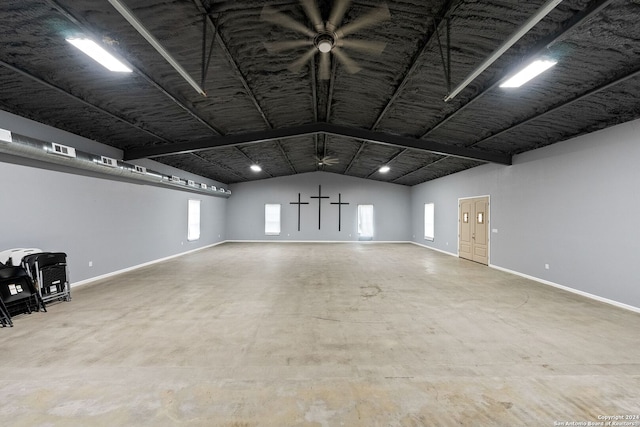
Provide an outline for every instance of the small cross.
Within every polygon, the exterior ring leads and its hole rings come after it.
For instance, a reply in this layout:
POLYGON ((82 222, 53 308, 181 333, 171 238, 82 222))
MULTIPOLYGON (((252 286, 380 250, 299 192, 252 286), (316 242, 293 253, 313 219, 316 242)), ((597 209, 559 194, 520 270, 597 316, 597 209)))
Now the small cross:
POLYGON ((338 230, 341 231, 341 209, 342 205, 349 205, 349 203, 343 202, 341 202, 341 193, 339 193, 338 198, 338 202, 331 202, 332 205, 338 205, 339 213, 339 225, 338 230))
POLYGON ((300 231, 300 227, 301 209, 301 205, 306 205, 310 203, 308 202, 301 202, 301 195, 299 192, 298 197, 298 201, 296 202, 290 202, 290 204, 294 205, 298 205, 298 231, 300 231))
POLYGON ((322 196, 321 193, 321 185, 319 185, 319 191, 318 196, 310 196, 310 198, 314 199, 318 199, 319 204, 318 206, 319 208, 318 213, 319 211, 318 218, 318 228, 320 231, 321 227, 321 203, 322 199, 328 199, 331 197, 327 196, 322 196))

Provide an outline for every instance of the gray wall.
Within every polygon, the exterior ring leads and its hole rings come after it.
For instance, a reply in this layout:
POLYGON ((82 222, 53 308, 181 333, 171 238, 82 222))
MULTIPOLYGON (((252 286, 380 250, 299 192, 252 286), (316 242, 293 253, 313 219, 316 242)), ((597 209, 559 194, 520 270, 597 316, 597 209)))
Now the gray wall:
POLYGON ((292 176, 274 178, 231 185, 232 195, 228 202, 227 236, 231 240, 282 240, 305 241, 357 241, 357 204, 374 204, 375 241, 408 241, 410 237, 410 195, 411 191, 409 187, 323 172, 314 172, 292 176), (268 203, 281 203, 281 236, 264 236, 264 205, 268 203), (322 185, 322 195, 331 197, 322 200, 321 230, 318 230, 318 200, 309 196, 318 196, 318 185, 322 185), (289 203, 298 200, 298 193, 301 193, 302 201, 311 203, 301 207, 301 232, 297 231, 297 206, 289 203), (329 203, 338 202, 339 192, 343 201, 351 204, 342 206, 342 224, 340 233, 338 229, 338 207, 329 203))
POLYGON ((490 264, 636 307, 640 307, 640 230, 632 221, 640 210, 640 199, 637 195, 640 173, 637 162, 640 157, 640 119, 517 156, 512 166, 487 165, 412 187, 412 234, 415 242, 457 255, 457 198, 484 195, 491 195, 490 219, 491 235, 490 264), (428 202, 435 202, 435 242, 426 242, 423 237, 423 205, 428 202))
MULTIPOLYGON (((36 247, 48 251, 67 252, 72 283, 76 282, 209 245, 225 239, 227 199, 170 188, 139 184, 131 181, 113 179, 57 166, 0 154, 0 180, 3 184, 0 194, 0 250, 18 247, 36 247), (193 242, 187 242, 187 205, 189 199, 201 199, 201 239, 193 242)), ((100 144, 24 119, 11 123, 9 114, 0 112, 0 127, 38 139, 52 140, 99 154, 100 144)), ((216 183, 182 172, 181 177, 195 179, 199 182, 216 183)), ((166 173, 161 164, 154 162, 146 162, 147 166, 166 173)), ((109 149, 105 149, 102 154, 116 156, 109 149)))

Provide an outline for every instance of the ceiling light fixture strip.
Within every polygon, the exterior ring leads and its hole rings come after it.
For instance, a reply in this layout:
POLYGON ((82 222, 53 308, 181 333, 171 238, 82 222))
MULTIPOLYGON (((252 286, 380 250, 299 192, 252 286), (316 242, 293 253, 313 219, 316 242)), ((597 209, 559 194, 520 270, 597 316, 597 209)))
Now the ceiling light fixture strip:
POLYGON ((139 34, 143 36, 165 59, 199 94, 206 96, 206 93, 200 86, 160 43, 144 26, 137 18, 123 3, 118 0, 108 0, 111 5, 137 30, 139 34))
POLYGON ((563 0, 549 0, 531 17, 501 45, 486 59, 467 76, 464 81, 457 86, 453 91, 444 98, 445 103, 452 100, 474 80, 491 65, 531 29, 554 9, 563 0))

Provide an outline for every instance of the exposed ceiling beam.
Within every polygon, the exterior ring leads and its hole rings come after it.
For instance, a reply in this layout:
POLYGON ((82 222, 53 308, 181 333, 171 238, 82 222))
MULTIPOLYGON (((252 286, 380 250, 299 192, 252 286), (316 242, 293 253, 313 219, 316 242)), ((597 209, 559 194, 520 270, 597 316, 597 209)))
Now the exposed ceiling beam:
MULTIPOLYGON (((213 132, 219 135, 223 134, 224 132, 214 124, 204 119, 197 114, 194 109, 187 106, 185 101, 179 99, 170 93, 148 75, 138 68, 133 65, 129 62, 127 65, 131 67, 134 71, 152 86, 158 90, 179 107, 199 122, 204 125, 213 132)), ((93 32, 84 24, 72 14, 54 0, 46 0, 49 5, 74 24, 87 35, 93 36, 93 32)))
POLYGON ((357 159, 362 152, 366 144, 364 141, 360 141, 360 146, 357 151, 352 158, 349 164, 345 170, 344 173, 346 174, 351 168, 355 163, 357 159))
POLYGON ((448 157, 443 157, 441 158, 436 160, 428 163, 411 171, 404 174, 392 180, 391 182, 394 183, 406 177, 423 170, 440 162, 444 161, 448 157))
POLYGON ((332 64, 332 69, 330 78, 329 83, 329 88, 327 96, 327 100, 325 120, 323 121, 329 122, 331 114, 331 108, 332 104, 336 73, 337 65, 337 61, 333 59, 332 64))
MULTIPOLYGON (((523 55, 531 60, 546 52, 547 49, 567 36, 572 31, 576 29, 609 5, 614 0, 598 0, 592 2, 587 8, 575 14, 569 19, 565 23, 559 31, 545 38, 539 43, 527 54, 523 55)), ((462 106, 445 117, 439 122, 423 134, 420 138, 425 138, 471 106, 482 97, 497 87, 505 77, 512 74, 512 70, 509 70, 504 76, 497 79, 462 106)), ((517 62, 520 64, 527 62, 526 60, 517 62)))
MULTIPOLYGON (((222 169, 229 174, 234 175, 241 179, 245 179, 245 177, 234 170, 223 164, 206 158, 201 155, 197 153, 190 153, 190 155, 195 157, 204 162, 217 168, 222 169)), ((225 180, 215 179, 215 180, 223 182, 225 180)))
POLYGON ((472 147, 480 144, 497 137, 540 118, 584 99, 588 97, 615 86, 627 80, 640 76, 640 69, 637 69, 636 71, 592 89, 571 99, 558 104, 540 113, 513 124, 506 128, 473 143, 467 145, 467 147, 472 147))
MULTIPOLYGON (((210 26, 214 32, 216 42, 224 52, 226 60, 231 66, 234 72, 240 81, 249 97, 260 115, 267 126, 272 129, 273 127, 262 107, 259 103, 245 76, 242 72, 228 48, 225 41, 223 40, 213 19, 201 0, 193 0, 198 10, 206 16, 210 26)), ((281 145, 280 141, 275 141, 285 160, 293 172, 297 173, 286 153, 281 145)))
POLYGON ((89 102, 78 96, 73 94, 62 88, 46 81, 18 67, 0 60, 0 65, 34 81, 39 84, 72 98, 76 101, 99 112, 141 131, 155 138, 160 141, 170 144, 173 142, 135 123, 130 121, 126 118, 120 116, 103 108, 89 102))
POLYGON ((125 151, 125 160, 192 152, 218 147, 261 142, 314 134, 326 134, 357 139, 369 142, 397 146, 453 156, 488 162, 510 165, 512 160, 510 155, 501 153, 483 151, 471 148, 457 146, 422 140, 410 137, 373 131, 365 129, 336 125, 327 123, 317 123, 294 127, 239 134, 221 136, 181 143, 133 149, 125 151))
POLYGON ((417 51, 413 58, 410 66, 408 70, 405 74, 401 82, 396 88, 396 89, 370 129, 374 130, 378 127, 384 117, 398 98, 402 92, 420 63, 422 57, 430 48, 437 36, 438 26, 449 17, 450 14, 456 9, 460 2, 458 1, 448 1, 437 16, 440 18, 433 17, 434 25, 428 27, 431 31, 429 35, 423 38, 421 47, 417 51))

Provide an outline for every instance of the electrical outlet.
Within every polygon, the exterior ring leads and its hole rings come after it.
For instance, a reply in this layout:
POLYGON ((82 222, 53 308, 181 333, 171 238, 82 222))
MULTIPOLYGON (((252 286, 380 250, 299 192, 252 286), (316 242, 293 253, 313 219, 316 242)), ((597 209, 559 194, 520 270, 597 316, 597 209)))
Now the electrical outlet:
POLYGON ((547 262, 545 265, 545 269, 548 270, 550 269, 550 266, 547 262))
POLYGON ((89 267, 92 267, 93 266, 93 262, 91 261, 89 261, 89 267))

